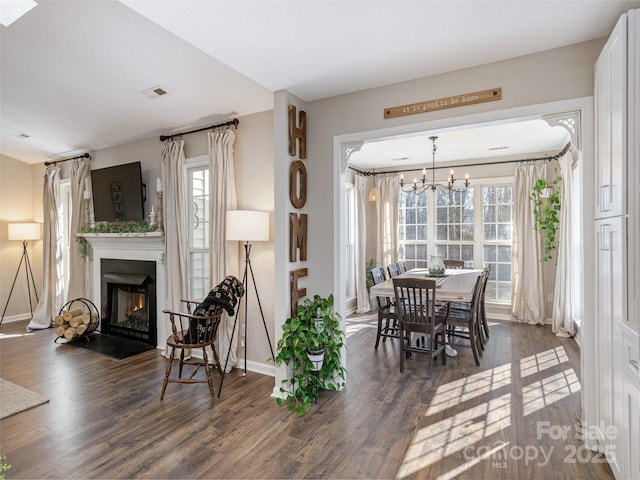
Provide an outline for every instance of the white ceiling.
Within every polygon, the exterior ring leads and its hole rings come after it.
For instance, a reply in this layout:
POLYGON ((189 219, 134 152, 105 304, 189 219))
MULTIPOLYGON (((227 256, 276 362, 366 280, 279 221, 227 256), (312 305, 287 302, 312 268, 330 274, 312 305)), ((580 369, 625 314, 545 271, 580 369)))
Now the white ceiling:
MULTIPOLYGON (((472 1, 264 1, 128 0, 118 1, 38 0, 38 5, 8 27, 0 26, 0 153, 32 164, 97 149, 271 109, 274 91, 285 89, 308 101, 465 68, 607 36, 621 12, 640 6, 640 0, 472 1), (169 93, 153 100, 140 92, 159 85, 169 93), (29 138, 15 137, 22 132, 29 138)), ((438 150, 445 156, 445 138, 438 150)))

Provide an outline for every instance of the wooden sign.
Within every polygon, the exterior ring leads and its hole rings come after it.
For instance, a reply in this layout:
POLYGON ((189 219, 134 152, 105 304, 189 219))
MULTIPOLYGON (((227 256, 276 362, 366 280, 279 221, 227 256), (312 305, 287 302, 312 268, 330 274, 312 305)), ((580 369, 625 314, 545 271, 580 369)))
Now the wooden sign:
POLYGON ((393 107, 384 109, 384 119, 392 118, 452 108, 493 101, 502 99, 500 87, 492 89, 474 92, 448 97, 416 103, 393 107))

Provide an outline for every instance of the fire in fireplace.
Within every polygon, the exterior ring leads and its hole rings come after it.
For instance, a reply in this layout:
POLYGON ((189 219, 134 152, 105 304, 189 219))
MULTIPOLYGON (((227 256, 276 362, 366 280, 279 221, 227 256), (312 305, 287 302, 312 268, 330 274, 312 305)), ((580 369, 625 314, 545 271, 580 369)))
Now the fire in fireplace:
POLYGON ((101 333, 108 335, 112 335, 144 342, 155 346, 157 342, 156 333, 156 297, 155 262, 130 260, 101 259, 102 293, 102 318, 101 333))

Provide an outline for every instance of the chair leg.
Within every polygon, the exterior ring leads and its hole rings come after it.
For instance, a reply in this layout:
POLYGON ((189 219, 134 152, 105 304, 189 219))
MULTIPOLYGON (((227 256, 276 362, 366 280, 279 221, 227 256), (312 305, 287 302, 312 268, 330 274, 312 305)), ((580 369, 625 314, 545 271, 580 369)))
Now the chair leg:
POLYGON ((474 358, 476 365, 478 366, 480 365, 479 358, 478 348, 476 340, 477 340, 476 331, 476 323, 474 320, 474 316, 472 315, 468 329, 469 329, 469 337, 474 358))
POLYGON ((381 312, 382 311, 378 310, 378 322, 376 340, 375 345, 375 349, 377 349, 379 345, 380 335, 381 337, 382 321, 382 317, 381 312))
POLYGON ((400 339, 399 337, 401 349, 400 350, 400 372, 403 373, 404 369, 404 364, 405 352, 406 352, 405 348, 407 339, 406 340, 404 332, 401 325, 400 328, 400 339))
POLYGON ((481 310, 480 310, 482 314, 481 316, 482 324, 486 339, 487 338, 488 339, 490 335, 489 334, 488 322, 487 321, 486 312, 484 302, 481 305, 481 310))
POLYGON ((183 347, 180 352, 179 371, 179 373, 178 378, 182 378, 183 369, 184 365, 185 350, 183 347))
POLYGON ((164 380, 163 381, 160 400, 164 400, 163 399, 169 380, 169 378, 173 361, 175 356, 175 348, 172 347, 171 350, 166 369, 165 376, 164 380))
POLYGON ((215 396, 214 391, 213 379, 211 373, 211 369, 208 363, 208 357, 206 351, 206 347, 202 348, 203 353, 203 357, 205 373, 210 392, 212 396, 215 396))

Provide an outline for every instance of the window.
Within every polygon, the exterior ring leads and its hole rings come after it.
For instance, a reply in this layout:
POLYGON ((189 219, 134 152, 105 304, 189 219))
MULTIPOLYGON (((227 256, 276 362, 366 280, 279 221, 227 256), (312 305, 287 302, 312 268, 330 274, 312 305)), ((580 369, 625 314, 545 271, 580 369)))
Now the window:
POLYGON ((426 268, 428 259, 427 252, 427 193, 424 192, 419 194, 401 192, 399 201, 398 224, 398 229, 399 259, 406 261, 408 268, 426 268))
POLYGON ((474 190, 472 187, 463 192, 449 192, 437 191, 436 222, 436 252, 446 259, 463 260, 467 262, 469 266, 473 266, 474 256, 474 190))
POLYGON ((208 164, 202 161, 193 161, 188 163, 187 172, 188 217, 189 221, 188 226, 189 289, 190 299, 200 299, 205 298, 210 289, 209 218, 209 195, 210 191, 209 170, 208 164))
POLYGON ((463 260, 468 268, 483 268, 491 264, 492 271, 487 284, 486 299, 491 302, 509 304, 511 299, 511 246, 513 214, 513 179, 496 179, 482 182, 478 181, 464 192, 429 191, 419 194, 400 192, 398 218, 398 259, 406 261, 409 268, 426 268, 431 254, 437 253, 448 259, 463 260))
POLYGON ((482 188, 483 227, 484 235, 483 248, 484 266, 491 265, 492 269, 487 285, 485 296, 500 303, 510 303, 511 297, 511 251, 513 208, 513 185, 502 185, 500 186, 487 186, 482 188))

